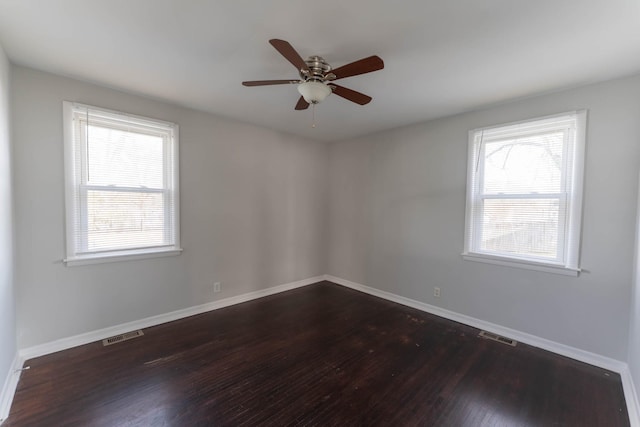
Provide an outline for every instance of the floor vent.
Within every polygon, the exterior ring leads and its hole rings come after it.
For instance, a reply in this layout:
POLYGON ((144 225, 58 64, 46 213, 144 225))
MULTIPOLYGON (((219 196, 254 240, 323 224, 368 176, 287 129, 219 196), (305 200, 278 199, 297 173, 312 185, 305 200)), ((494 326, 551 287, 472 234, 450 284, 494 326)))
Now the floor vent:
POLYGON ((111 337, 103 340, 103 346, 107 346, 142 336, 144 333, 140 329, 135 331, 129 332, 111 337))
POLYGON ((516 347, 515 346, 517 345, 517 341, 509 338, 505 337, 489 332, 485 331, 480 331, 479 336, 484 338, 489 339, 505 344, 516 347))

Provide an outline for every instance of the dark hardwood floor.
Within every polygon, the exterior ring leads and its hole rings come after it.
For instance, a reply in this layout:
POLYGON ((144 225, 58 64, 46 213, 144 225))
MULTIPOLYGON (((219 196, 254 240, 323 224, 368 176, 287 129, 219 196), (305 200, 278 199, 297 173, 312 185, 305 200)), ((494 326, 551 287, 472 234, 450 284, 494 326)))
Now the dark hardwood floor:
POLYGON ((146 329, 145 336, 106 347, 98 342, 26 361, 31 368, 22 374, 10 415, 4 426, 242 426, 265 425, 376 426, 629 426, 620 375, 519 343, 516 348, 477 337, 479 330, 326 282, 146 329))

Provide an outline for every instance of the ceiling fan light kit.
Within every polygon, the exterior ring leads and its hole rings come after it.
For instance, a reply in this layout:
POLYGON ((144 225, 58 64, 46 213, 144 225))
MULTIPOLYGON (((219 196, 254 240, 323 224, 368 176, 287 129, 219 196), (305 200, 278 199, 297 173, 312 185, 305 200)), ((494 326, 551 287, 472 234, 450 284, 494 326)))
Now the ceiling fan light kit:
POLYGON ((299 84, 297 89, 307 103, 312 104, 316 104, 322 101, 331 94, 332 90, 327 84, 321 82, 315 81, 306 81, 306 82, 299 84))
POLYGON ((243 82, 243 86, 258 86, 288 84, 298 84, 298 91, 301 95, 295 107, 296 110, 305 110, 310 106, 321 102, 332 93, 357 104, 364 105, 370 102, 372 98, 359 92, 334 84, 334 80, 363 74, 383 69, 384 65, 382 59, 377 56, 370 56, 334 69, 320 56, 311 56, 305 61, 287 41, 276 39, 272 39, 268 42, 286 59, 295 66, 300 76, 300 80, 275 80, 247 81, 243 82))

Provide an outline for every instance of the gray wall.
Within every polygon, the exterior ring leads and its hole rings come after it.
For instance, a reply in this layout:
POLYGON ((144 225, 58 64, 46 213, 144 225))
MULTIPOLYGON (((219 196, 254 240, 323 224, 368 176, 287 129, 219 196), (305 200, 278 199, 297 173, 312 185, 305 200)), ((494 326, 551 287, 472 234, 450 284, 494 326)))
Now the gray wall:
MULTIPOLYGON (((20 348, 325 273, 330 274, 620 360, 629 360, 638 378, 638 332, 628 341, 634 258, 633 254, 640 145, 640 77, 633 77, 547 95, 347 141, 327 145, 26 68, 12 68, 16 265, 18 336, 20 348), (582 252, 582 267, 587 271, 577 278, 462 261, 468 129, 583 108, 589 109, 582 252), (71 100, 176 122, 181 126, 182 256, 66 268, 60 261, 64 254, 64 211, 61 100, 71 100), (212 282, 221 280, 224 292, 213 295, 212 282), (434 285, 443 289, 441 299, 431 297, 434 285)), ((0 160, 6 162, 0 228, 3 267, 2 296, 2 344, 1 364, 13 356, 16 347, 3 344, 12 340, 11 198, 9 185, 7 102, 5 95, 0 120, 0 160)), ((9 69, 3 59, 2 84, 7 86, 9 69)))
POLYGON ((328 164, 328 146, 249 125, 25 68, 13 67, 13 130, 15 145, 16 238, 17 316, 19 348, 23 348, 82 333, 273 286, 325 274, 326 169, 328 164), (64 257, 64 218, 62 100, 70 100, 175 122, 180 125, 181 235, 184 252, 181 256, 73 267, 67 267, 59 261, 64 257), (213 281, 221 281, 223 290, 219 295, 212 292, 213 281))
POLYGON ((336 276, 578 348, 621 360, 627 359, 631 287, 633 272, 638 168, 640 157, 640 75, 562 92, 541 96, 334 144, 330 148, 330 190, 328 273, 336 276), (586 270, 579 278, 466 261, 460 257, 463 247, 468 131, 474 128, 548 115, 583 108, 589 109, 586 155, 581 267, 586 270), (442 298, 434 299, 432 289, 436 286, 442 288, 442 298))
POLYGON ((629 337, 629 349, 627 361, 637 391, 640 391, 640 202, 638 208, 638 214, 636 234, 635 270, 634 275, 633 289, 631 301, 631 315, 629 337))
POLYGON ((13 248, 13 206, 10 142, 10 64, 1 46, 0 48, 0 392, 6 378, 10 375, 9 371, 16 352, 15 305, 13 267, 14 263, 13 248))

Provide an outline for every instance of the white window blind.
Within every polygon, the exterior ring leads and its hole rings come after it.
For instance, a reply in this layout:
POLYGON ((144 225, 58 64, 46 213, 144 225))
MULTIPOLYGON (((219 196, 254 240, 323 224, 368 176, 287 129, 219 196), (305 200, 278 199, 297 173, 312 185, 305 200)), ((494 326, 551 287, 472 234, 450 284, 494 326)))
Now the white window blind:
POLYGON ((67 238, 67 263, 116 257, 179 252, 178 178, 178 150, 177 125, 79 104, 64 102, 65 143, 67 238))
POLYGON ((542 269, 548 271, 576 274, 579 269, 579 246, 582 198, 582 178, 586 116, 586 110, 524 122, 470 131, 464 255, 467 259, 542 269))

